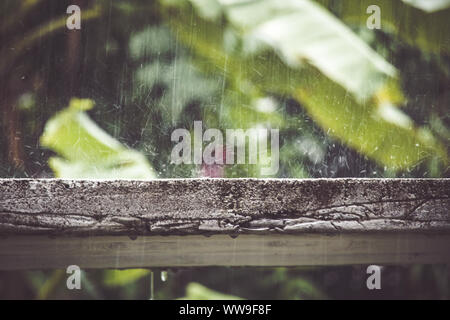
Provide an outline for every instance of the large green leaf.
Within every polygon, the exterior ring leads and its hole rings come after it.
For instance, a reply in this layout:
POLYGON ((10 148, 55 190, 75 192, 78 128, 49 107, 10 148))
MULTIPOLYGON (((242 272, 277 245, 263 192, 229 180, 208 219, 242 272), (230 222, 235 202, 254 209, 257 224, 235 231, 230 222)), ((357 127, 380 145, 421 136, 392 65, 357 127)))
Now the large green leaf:
MULTIPOLYGON (((308 0, 268 0, 250 1, 246 0, 226 1, 220 3, 231 3, 222 7, 225 14, 232 25, 242 31, 244 39, 245 50, 250 54, 258 50, 257 43, 264 43, 277 51, 287 64, 295 68, 300 68, 306 63, 314 66, 331 79, 337 82, 359 99, 364 99, 371 96, 384 85, 387 78, 394 78, 396 73, 395 68, 387 62, 336 18, 317 4, 308 0)), ((210 0, 213 4, 216 0, 210 0)))
MULTIPOLYGON (((213 73, 222 69, 240 86, 250 83, 265 93, 286 94, 296 97, 326 132, 340 139, 360 152, 369 156, 390 169, 407 169, 431 157, 439 157, 444 163, 448 162, 445 148, 437 142, 426 129, 419 128, 399 109, 392 104, 403 101, 396 79, 392 77, 390 66, 363 44, 345 46, 347 37, 362 42, 336 20, 319 7, 302 0, 296 1, 302 5, 298 13, 312 26, 320 28, 320 24, 326 25, 329 17, 332 26, 339 25, 338 38, 344 38, 343 43, 338 44, 332 36, 333 30, 324 29, 323 37, 309 29, 302 30, 307 34, 311 33, 312 37, 301 35, 302 42, 297 40, 298 32, 289 29, 298 27, 297 22, 290 18, 296 12, 291 0, 283 10, 284 2, 268 1, 233 1, 233 5, 221 7, 223 16, 215 10, 191 10, 188 1, 176 1, 175 7, 172 0, 166 11, 167 20, 174 30, 178 38, 207 60, 201 58, 198 63, 204 71, 213 73), (260 38, 261 27, 276 27, 276 32, 268 31, 267 35, 272 36, 274 41, 260 38), (343 79, 356 73, 361 84, 343 79), (296 57, 296 52, 300 53, 299 64, 291 63, 290 58, 296 57), (339 48, 339 54, 333 56, 333 48, 339 48), (356 89, 364 86, 370 87, 360 92, 356 89), (318 56, 305 59, 308 54, 312 56, 317 52, 318 56), (354 71, 349 69, 346 64, 353 65, 354 71), (361 66, 354 64, 350 60, 360 62, 361 66), (325 50, 330 42, 329 53, 325 50), (321 23, 313 22, 316 17, 321 23), (237 13, 243 9, 246 13, 237 13), (344 70, 350 73, 346 77, 344 70)), ((201 5, 212 3, 212 9, 217 4, 217 0, 202 0, 201 5)), ((195 1, 198 7, 200 2, 195 1)))
POLYGON ((423 10, 427 12, 433 12, 445 9, 449 7, 450 7, 450 0, 402 0, 402 1, 415 7, 423 10))
MULTIPOLYGON (((333 10, 339 18, 343 19, 345 22, 361 26, 366 26, 367 20, 370 16, 367 12, 367 8, 372 5, 379 5, 381 16, 381 26, 382 30, 390 32, 398 36, 413 46, 419 47, 422 50, 433 52, 439 54, 450 54, 450 9, 448 0, 412 0, 408 1, 394 0, 354 0, 350 1, 337 1, 338 5, 333 5, 333 10)), ((316 0, 326 6, 330 6, 333 0, 316 0)))
POLYGON ((90 178, 129 179, 147 179, 154 178, 155 174, 144 156, 138 152, 127 148, 109 135, 95 124, 84 111, 94 107, 91 100, 72 99, 68 108, 61 111, 48 121, 41 137, 41 144, 57 152, 61 157, 53 157, 48 161, 57 178, 90 178))

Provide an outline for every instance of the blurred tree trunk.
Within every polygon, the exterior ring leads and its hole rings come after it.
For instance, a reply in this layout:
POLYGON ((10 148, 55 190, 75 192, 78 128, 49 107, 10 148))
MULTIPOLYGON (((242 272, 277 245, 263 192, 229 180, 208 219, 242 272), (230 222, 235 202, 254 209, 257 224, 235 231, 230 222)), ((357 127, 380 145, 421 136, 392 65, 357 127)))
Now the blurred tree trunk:
POLYGON ((2 118, 3 122, 2 124, 6 145, 7 146, 6 151, 8 160, 16 169, 24 169, 25 158, 23 149, 22 134, 20 116, 20 112, 17 105, 18 99, 25 89, 24 79, 20 79, 20 75, 16 74, 9 77, 9 82, 6 89, 2 93, 1 99, 2 103, 2 118))
MULTIPOLYGON (((82 30, 66 30, 67 39, 66 46, 66 60, 64 73, 66 74, 67 84, 67 94, 69 99, 72 97, 80 95, 81 66, 82 44, 82 31, 84 27, 82 23, 82 30)), ((88 4, 87 4, 86 0, 73 0, 72 4, 79 6, 81 9, 81 18, 83 22, 83 12, 86 8, 88 4)))

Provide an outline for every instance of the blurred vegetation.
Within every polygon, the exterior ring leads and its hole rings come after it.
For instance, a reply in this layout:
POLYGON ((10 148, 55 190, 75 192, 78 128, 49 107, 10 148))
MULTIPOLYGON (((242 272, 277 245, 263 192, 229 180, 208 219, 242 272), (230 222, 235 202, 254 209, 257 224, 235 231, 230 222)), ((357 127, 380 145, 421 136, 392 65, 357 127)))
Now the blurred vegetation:
POLYGON ((369 291, 366 287, 366 266, 314 267, 282 268, 228 268, 220 267, 171 269, 167 270, 153 270, 153 292, 149 270, 87 270, 82 272, 81 290, 67 290, 66 285, 67 275, 64 270, 15 272, 0 271, 0 290, 2 299, 147 299, 153 296, 155 300, 164 299, 264 299, 397 299, 450 299, 448 267, 444 265, 418 265, 414 266, 386 266, 382 268, 382 289, 369 291), (161 272, 166 273, 165 281, 162 280, 161 272))
MULTIPOLYGON (((277 177, 299 178, 314 177, 449 177, 450 117, 450 1, 408 0, 162 0, 98 1, 76 0, 3 0, 0 5, 0 111, 2 120, 0 124, 0 177, 131 178, 143 179, 205 176, 205 170, 194 165, 176 166, 170 164, 171 134, 176 128, 193 129, 193 120, 202 120, 205 127, 222 129, 260 127, 280 129, 280 168, 277 177), (82 8, 82 27, 81 31, 65 29, 66 9, 72 3, 82 8), (366 25, 368 7, 375 4, 381 8, 381 30, 369 30, 366 25)), ((343 292, 335 289, 344 285, 353 267, 337 268, 335 287, 322 286, 311 274, 333 272, 325 268, 259 270, 257 278, 247 269, 186 269, 172 275, 164 286, 156 279, 155 298, 204 297, 221 295, 197 284, 188 285, 187 278, 219 291, 245 298, 320 298, 370 296, 363 287, 343 292), (231 276, 240 285, 233 289, 226 283, 231 276)), ((86 271, 87 286, 83 298, 150 298, 148 279, 154 274, 146 270, 114 271, 86 271)), ((24 296, 40 298, 69 298, 68 293, 56 290, 64 284, 65 274, 56 271, 17 273, 13 276, 24 296)), ((421 287, 431 290, 428 297, 448 297, 448 281, 440 288, 431 277, 427 285, 421 279, 442 269, 418 266, 406 270, 401 277, 403 288, 412 288, 412 292, 389 290, 386 297, 422 297, 421 287)), ((259 177, 257 165, 234 165, 225 167, 225 177, 259 177)), ((8 287, 8 272, 0 276, 0 295, 8 296, 1 286, 8 287)))

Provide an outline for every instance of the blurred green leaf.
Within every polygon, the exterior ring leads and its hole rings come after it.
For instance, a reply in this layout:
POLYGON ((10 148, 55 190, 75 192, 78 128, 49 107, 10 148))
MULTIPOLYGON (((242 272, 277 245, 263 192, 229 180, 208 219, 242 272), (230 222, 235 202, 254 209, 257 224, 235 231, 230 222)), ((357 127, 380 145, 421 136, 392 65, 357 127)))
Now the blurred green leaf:
POLYGON ((307 63, 317 68, 326 76, 339 84, 359 99, 364 99, 371 96, 385 84, 386 79, 396 77, 396 69, 387 62, 358 37, 347 27, 330 13, 319 5, 310 0, 289 0, 281 2, 277 0, 246 1, 233 1, 232 5, 224 6, 225 13, 233 26, 242 30, 246 48, 251 54, 256 50, 258 42, 265 43, 281 55, 286 64, 295 68, 300 68, 307 63))
POLYGON ((450 7, 450 0, 402 0, 406 3, 423 10, 427 12, 432 12, 441 10, 450 7))
POLYGON ((130 269, 126 270, 104 270, 104 277, 103 281, 105 285, 110 286, 123 286, 131 284, 148 275, 152 271, 145 269, 130 269))
MULTIPOLYGON (((449 15, 450 9, 448 0, 422 0, 418 1, 382 0, 359 0, 357 1, 339 1, 339 5, 333 7, 337 16, 348 23, 361 26, 365 26, 368 18, 367 8, 371 5, 376 5, 380 7, 381 13, 381 27, 383 31, 388 31, 400 37, 414 47, 418 47, 422 50, 433 52, 439 54, 450 54, 450 39, 449 35, 450 27, 450 22, 449 15)), ((326 6, 331 4, 330 0, 316 0, 326 6)))
POLYGON ((186 295, 179 300, 243 300, 242 298, 230 295, 220 293, 216 291, 210 289, 198 283, 192 282, 187 285, 186 290, 186 295))
POLYGON ((300 278, 296 278, 291 280, 288 284, 290 290, 297 295, 302 299, 320 299, 322 300, 327 298, 326 294, 319 289, 311 282, 305 279, 300 278))
POLYGON ((84 111, 91 109, 94 105, 93 101, 86 99, 72 99, 68 108, 61 111, 48 121, 41 137, 41 144, 46 147, 55 151, 63 157, 54 157, 49 160, 49 164, 57 177, 70 178, 91 178, 130 179, 150 179, 155 177, 153 170, 143 155, 136 151, 127 148, 109 135, 95 124, 84 111))
MULTIPOLYGON (((166 7, 166 17, 179 39, 208 61, 201 59, 197 62, 205 72, 216 72, 209 64, 214 63, 216 69, 225 70, 237 87, 246 87, 246 82, 259 89, 263 93, 295 96, 327 133, 338 138, 358 151, 374 159, 380 164, 394 170, 408 169, 427 159, 438 157, 443 164, 449 162, 445 149, 433 136, 429 130, 417 127, 409 117, 392 104, 404 101, 396 79, 389 76, 390 64, 378 62, 383 59, 361 44, 362 51, 355 50, 353 45, 348 46, 349 56, 361 63, 366 62, 370 64, 369 68, 364 67, 359 79, 365 85, 374 81, 378 83, 378 89, 373 88, 365 91, 365 95, 348 93, 352 86, 347 83, 335 82, 339 78, 322 75, 328 63, 324 62, 320 69, 316 68, 321 65, 320 59, 330 59, 339 65, 339 60, 348 61, 349 57, 329 57, 325 49, 316 49, 322 47, 321 41, 328 42, 334 31, 325 29, 323 38, 313 33, 312 37, 301 36, 302 42, 297 41, 297 34, 291 31, 296 22, 288 18, 290 14, 305 14, 304 20, 313 20, 318 17, 321 24, 325 24, 329 15, 317 6, 307 5, 297 12, 287 4, 286 10, 282 10, 285 3, 260 0, 243 2, 237 0, 233 10, 249 9, 242 16, 247 16, 246 25, 239 24, 238 29, 244 30, 244 34, 234 33, 237 45, 231 51, 226 49, 227 30, 225 21, 214 22, 196 15, 196 11, 189 10, 188 1, 178 1, 179 7, 170 6, 166 7), (272 50, 262 47, 250 51, 246 49, 251 41, 254 30, 259 30, 262 21, 270 19, 267 3, 271 3, 275 8, 275 21, 284 21, 284 13, 287 17, 287 23, 276 24, 276 34, 290 34, 290 38, 283 38, 285 42, 295 43, 300 47, 282 47, 286 44, 271 43, 272 50), (283 58, 288 50, 294 57, 296 52, 317 53, 316 62, 296 66, 281 60, 273 52, 278 52, 283 58), (304 12, 311 12, 311 18, 304 12), (372 95, 366 96, 372 91, 372 95)), ((338 74, 343 77, 353 76, 354 72, 346 68, 344 62, 342 67, 326 72, 338 74), (344 69, 350 74, 344 75, 344 69)), ((351 33, 331 17, 332 25, 338 25, 343 31, 338 35, 344 38, 351 33)), ((235 11, 232 20, 227 23, 233 24, 239 17, 235 11)), ((329 52, 333 48, 338 45, 331 39, 329 52)), ((309 28, 302 31, 307 35, 311 33, 309 28)), ((351 39, 362 42, 352 35, 351 39)), ((346 50, 342 49, 341 53, 346 54, 346 50)), ((297 1, 302 4, 308 1, 297 1)), ((317 25, 311 21, 311 26, 317 25)))

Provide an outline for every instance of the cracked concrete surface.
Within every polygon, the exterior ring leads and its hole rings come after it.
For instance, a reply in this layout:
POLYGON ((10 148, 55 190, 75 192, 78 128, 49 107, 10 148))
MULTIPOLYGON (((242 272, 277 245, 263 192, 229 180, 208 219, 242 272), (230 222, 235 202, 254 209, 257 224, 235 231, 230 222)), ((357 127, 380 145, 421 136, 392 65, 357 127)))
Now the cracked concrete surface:
POLYGON ((36 234, 59 235, 129 235, 210 234, 225 233, 230 235, 277 233, 350 233, 415 231, 424 232, 450 232, 450 179, 307 179, 303 180, 249 179, 186 179, 139 181, 125 181, 4 179, 0 179, 0 234, 7 235, 36 234))

